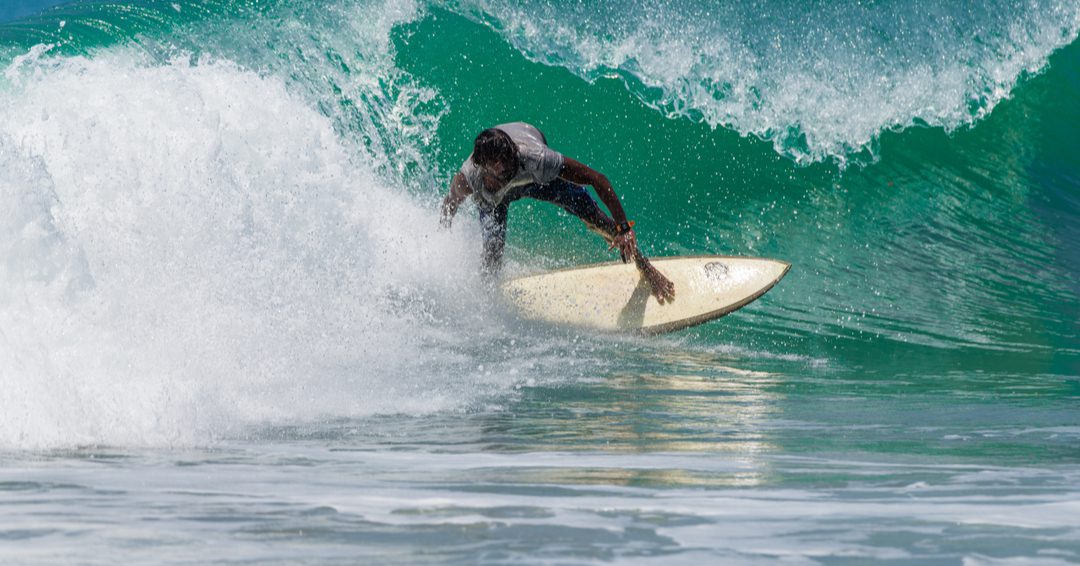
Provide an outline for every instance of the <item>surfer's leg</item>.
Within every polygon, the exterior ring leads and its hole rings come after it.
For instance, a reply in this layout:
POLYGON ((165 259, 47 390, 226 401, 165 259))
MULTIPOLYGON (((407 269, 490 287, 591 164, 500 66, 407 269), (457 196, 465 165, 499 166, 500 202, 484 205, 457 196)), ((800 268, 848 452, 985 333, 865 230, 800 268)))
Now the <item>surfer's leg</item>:
POLYGON ((506 235, 508 215, 508 203, 504 203, 494 207, 478 207, 483 240, 482 268, 485 275, 494 275, 500 270, 506 235))
POLYGON ((590 230, 598 234, 608 241, 612 240, 617 229, 615 222, 606 214, 602 211, 597 203, 583 186, 561 179, 557 179, 545 185, 532 185, 527 188, 523 195, 535 199, 553 203, 582 220, 590 230))

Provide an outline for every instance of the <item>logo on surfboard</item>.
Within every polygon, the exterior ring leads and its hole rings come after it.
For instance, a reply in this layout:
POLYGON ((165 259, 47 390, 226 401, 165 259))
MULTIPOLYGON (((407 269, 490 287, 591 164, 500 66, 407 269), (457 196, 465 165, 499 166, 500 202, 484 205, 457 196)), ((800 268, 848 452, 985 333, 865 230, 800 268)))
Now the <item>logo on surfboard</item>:
POLYGON ((718 261, 706 263, 702 268, 707 279, 717 282, 723 281, 728 276, 729 270, 727 265, 718 261))

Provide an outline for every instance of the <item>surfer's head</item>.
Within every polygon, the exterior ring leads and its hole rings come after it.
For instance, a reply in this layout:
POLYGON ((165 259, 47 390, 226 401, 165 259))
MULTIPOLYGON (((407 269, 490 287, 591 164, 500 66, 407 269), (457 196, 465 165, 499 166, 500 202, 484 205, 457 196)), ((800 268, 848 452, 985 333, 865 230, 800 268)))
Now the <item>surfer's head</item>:
POLYGON ((473 161, 482 171, 485 185, 490 189, 495 189, 503 186, 510 181, 517 172, 518 158, 518 151, 516 145, 506 133, 495 128, 490 128, 481 132, 475 139, 473 153, 473 161))

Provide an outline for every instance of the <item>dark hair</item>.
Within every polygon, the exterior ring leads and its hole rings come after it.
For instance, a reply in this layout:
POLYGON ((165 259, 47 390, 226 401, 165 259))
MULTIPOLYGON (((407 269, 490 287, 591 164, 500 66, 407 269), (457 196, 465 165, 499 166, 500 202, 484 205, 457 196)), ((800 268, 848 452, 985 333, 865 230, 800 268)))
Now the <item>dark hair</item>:
POLYGON ((474 143, 473 160, 477 165, 484 166, 496 163, 518 163, 518 151, 516 145, 506 133, 492 127, 481 132, 476 138, 474 143))

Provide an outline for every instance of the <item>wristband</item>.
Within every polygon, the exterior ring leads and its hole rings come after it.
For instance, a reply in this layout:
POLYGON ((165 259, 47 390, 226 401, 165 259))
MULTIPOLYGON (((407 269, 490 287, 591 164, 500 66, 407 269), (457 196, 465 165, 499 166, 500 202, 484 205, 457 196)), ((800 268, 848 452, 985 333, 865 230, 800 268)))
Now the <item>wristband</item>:
POLYGON ((635 224, 633 221, 626 221, 618 224, 617 227, 616 236, 620 236, 629 232, 635 224))

